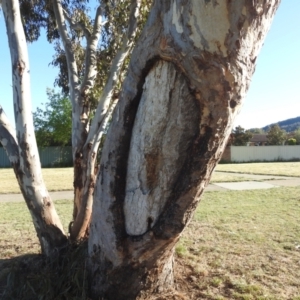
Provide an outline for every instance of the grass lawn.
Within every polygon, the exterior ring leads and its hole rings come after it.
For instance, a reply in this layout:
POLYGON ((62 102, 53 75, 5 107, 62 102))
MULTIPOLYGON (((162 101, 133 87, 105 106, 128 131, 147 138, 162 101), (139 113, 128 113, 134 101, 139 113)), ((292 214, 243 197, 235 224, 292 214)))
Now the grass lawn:
MULTIPOLYGON (((225 299, 248 300, 272 300, 279 299, 300 300, 300 279, 299 275, 300 261, 300 187, 281 187, 276 189, 262 190, 214 192, 205 193, 192 221, 184 232, 180 241, 176 248, 176 264, 175 275, 177 288, 190 299, 203 299, 218 300, 225 299)), ((1 216, 0 221, 0 283, 1 281, 1 265, 6 259, 27 253, 39 253, 39 247, 27 208, 24 203, 0 203, 1 216)), ((55 201, 56 207, 66 228, 72 214, 72 201, 55 201)))
MULTIPOLYGON (((30 214, 25 202, 15 203, 0 203, 0 210, 1 214, 0 223, 0 258, 6 258, 13 257, 18 255, 34 253, 38 253, 40 248, 38 240, 32 223, 30 214)), ((72 201, 68 200, 55 201, 55 207, 64 226, 65 231, 67 232, 68 225, 72 218, 72 201)))
POLYGON ((272 162, 268 163, 252 163, 230 164, 220 164, 216 167, 216 171, 234 172, 239 173, 257 174, 270 175, 287 176, 291 176, 300 177, 300 162, 272 162))

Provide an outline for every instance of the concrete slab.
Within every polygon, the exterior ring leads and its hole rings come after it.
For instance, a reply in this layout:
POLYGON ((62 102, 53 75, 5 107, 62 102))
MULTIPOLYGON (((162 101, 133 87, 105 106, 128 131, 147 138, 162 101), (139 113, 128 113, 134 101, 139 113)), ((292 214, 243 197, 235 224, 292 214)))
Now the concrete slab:
MULTIPOLYGON (((296 177, 273 176, 271 175, 260 175, 222 172, 217 173, 225 173, 239 177, 248 177, 254 180, 268 180, 266 181, 253 181, 214 183, 209 184, 205 190, 205 192, 217 191, 236 190, 246 190, 263 189, 267 189, 282 186, 300 186, 300 178, 296 177)), ((73 200, 74 191, 59 191, 57 192, 49 192, 53 200, 73 200)), ((24 201, 22 194, 0 194, 0 202, 20 202, 24 201)))
POLYGON ((209 184, 205 189, 205 192, 218 191, 226 191, 227 189, 223 187, 213 184, 209 184))
POLYGON ((56 201, 54 200, 73 200, 74 198, 74 192, 73 190, 71 191, 61 191, 53 192, 49 192, 52 199, 52 200, 56 201))
POLYGON ((20 194, 1 194, 0 197, 0 201, 1 203, 14 202, 20 202, 24 201, 23 196, 20 194))
POLYGON ((282 180, 295 179, 295 177, 291 177, 272 175, 265 175, 251 174, 243 173, 227 172, 215 171, 216 173, 225 175, 227 174, 231 176, 241 177, 246 178, 250 178, 254 180, 271 180, 278 179, 282 180))
POLYGON ((269 183, 277 186, 284 186, 288 187, 293 186, 300 186, 300 178, 292 178, 294 179, 282 180, 273 180, 269 181, 269 183))
MULTIPOLYGON (((69 200, 73 199, 74 193, 73 191, 59 191, 55 192, 49 192, 52 199, 53 200, 69 200)), ((1 194, 0 196, 0 200, 2 203, 9 202, 20 202, 24 201, 22 194, 1 194)))
POLYGON ((214 184, 218 186, 229 190, 247 190, 264 189, 268 189, 276 187, 278 187, 278 186, 265 182, 249 181, 245 181, 243 182, 236 182, 220 183, 216 183, 214 184))

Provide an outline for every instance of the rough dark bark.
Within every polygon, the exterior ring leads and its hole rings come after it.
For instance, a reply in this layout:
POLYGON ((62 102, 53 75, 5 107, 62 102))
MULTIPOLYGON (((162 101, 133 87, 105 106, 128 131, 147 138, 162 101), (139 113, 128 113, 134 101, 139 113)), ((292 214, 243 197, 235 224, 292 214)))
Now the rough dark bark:
POLYGON ((133 53, 127 77, 124 83, 120 101, 116 109, 103 151, 95 194, 89 243, 91 286, 93 299, 135 299, 141 290, 146 290, 150 293, 172 286, 172 259, 174 247, 195 209, 215 167, 221 156, 232 127, 233 121, 239 110, 254 71, 256 59, 279 3, 277 0, 261 1, 234 0, 230 1, 169 0, 155 2, 143 33, 133 53))

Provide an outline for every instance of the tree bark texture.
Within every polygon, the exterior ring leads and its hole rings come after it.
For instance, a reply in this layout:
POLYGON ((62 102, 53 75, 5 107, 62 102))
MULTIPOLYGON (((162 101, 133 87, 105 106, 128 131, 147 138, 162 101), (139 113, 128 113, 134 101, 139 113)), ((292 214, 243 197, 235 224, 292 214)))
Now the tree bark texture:
POLYGON ((94 200, 89 246, 92 297, 110 299, 135 299, 141 290, 146 290, 150 293, 168 288, 173 285, 172 262, 174 247, 183 230, 190 220, 215 167, 221 156, 232 128, 233 123, 248 89, 255 66, 255 62, 280 0, 259 1, 235 0, 228 1, 170 0, 155 2, 142 35, 133 53, 121 96, 104 146, 94 200))
MULTIPOLYGON (((39 155, 34 132, 31 107, 29 64, 26 41, 23 29, 19 8, 19 4, 17 0, 2 0, 2 7, 5 19, 12 64, 12 77, 15 119, 16 129, 16 135, 12 134, 11 129, 6 122, 1 122, 1 140, 9 154, 9 157, 12 164, 22 193, 31 214, 36 231, 44 254, 49 255, 55 247, 61 247, 66 241, 62 225, 54 208, 54 205, 45 186, 42 175, 39 155), (2 134, 10 134, 9 140, 2 134), (6 129, 5 133, 2 128, 6 129)), ((3 115, 0 120, 4 120, 3 115)))

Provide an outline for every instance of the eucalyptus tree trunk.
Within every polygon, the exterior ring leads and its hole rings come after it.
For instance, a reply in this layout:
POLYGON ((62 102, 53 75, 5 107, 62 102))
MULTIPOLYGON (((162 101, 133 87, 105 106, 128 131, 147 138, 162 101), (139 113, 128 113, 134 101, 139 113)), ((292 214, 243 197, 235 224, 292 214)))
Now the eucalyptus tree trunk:
POLYGON ((12 164, 22 193, 32 217, 35 228, 44 254, 48 255, 52 252, 54 248, 62 246, 66 241, 66 237, 64 233, 62 225, 57 215, 52 201, 45 186, 42 175, 39 155, 34 132, 31 107, 29 64, 26 41, 23 29, 19 8, 19 2, 16 0, 2 0, 2 8, 4 14, 11 57, 12 69, 12 74, 13 96, 15 119, 16 131, 11 127, 1 107, 0 114, 0 136, 1 142, 5 149, 12 164))
POLYGON ((113 93, 120 76, 124 62, 132 49, 136 32, 141 0, 130 0, 130 12, 128 20, 128 28, 123 33, 121 46, 112 61, 107 81, 100 97, 95 117, 92 121, 90 129, 90 104, 89 93, 95 83, 97 68, 96 54, 99 40, 102 32, 103 21, 105 1, 101 1, 97 9, 94 22, 92 29, 89 29, 79 22, 77 24, 68 13, 64 9, 60 0, 52 0, 53 8, 59 32, 66 55, 68 70, 68 77, 72 107, 72 143, 74 167, 74 198, 73 221, 70 227, 70 238, 74 241, 83 239, 87 237, 91 218, 95 183, 97 176, 97 155, 102 135, 111 116, 112 106, 114 106, 113 93), (85 60, 85 73, 81 83, 79 79, 75 53, 72 50, 72 39, 70 33, 70 28, 78 28, 82 29, 86 39, 85 60))
MULTIPOLYGON (((90 86, 82 85, 83 89, 81 88, 75 54, 73 50, 72 38, 70 36, 68 28, 72 26, 72 24, 68 24, 61 0, 51 0, 58 29, 62 43, 65 52, 68 70, 68 80, 70 93, 70 97, 72 105, 72 149, 74 168, 74 179, 73 183, 74 187, 74 204, 73 219, 75 220, 81 205, 81 201, 83 186, 83 180, 82 176, 84 172, 82 164, 82 149, 86 139, 89 126, 88 118, 90 111, 90 107, 85 98, 90 86)), ((89 83, 93 84, 95 75, 90 73, 89 83)), ((91 66, 87 66, 88 71, 93 68, 91 66)), ((85 76, 84 80, 86 84, 87 79, 85 76)), ((98 43, 98 35, 96 39, 98 43)))
POLYGON ((92 297, 96 299, 135 299, 141 291, 156 292, 173 286, 173 260, 174 248, 183 230, 190 220, 215 167, 221 156, 236 116, 246 95, 255 66, 255 62, 280 0, 239 0, 223 1, 177 0, 157 1, 153 5, 147 24, 132 55, 128 73, 103 150, 95 193, 89 241, 90 272, 92 297))

